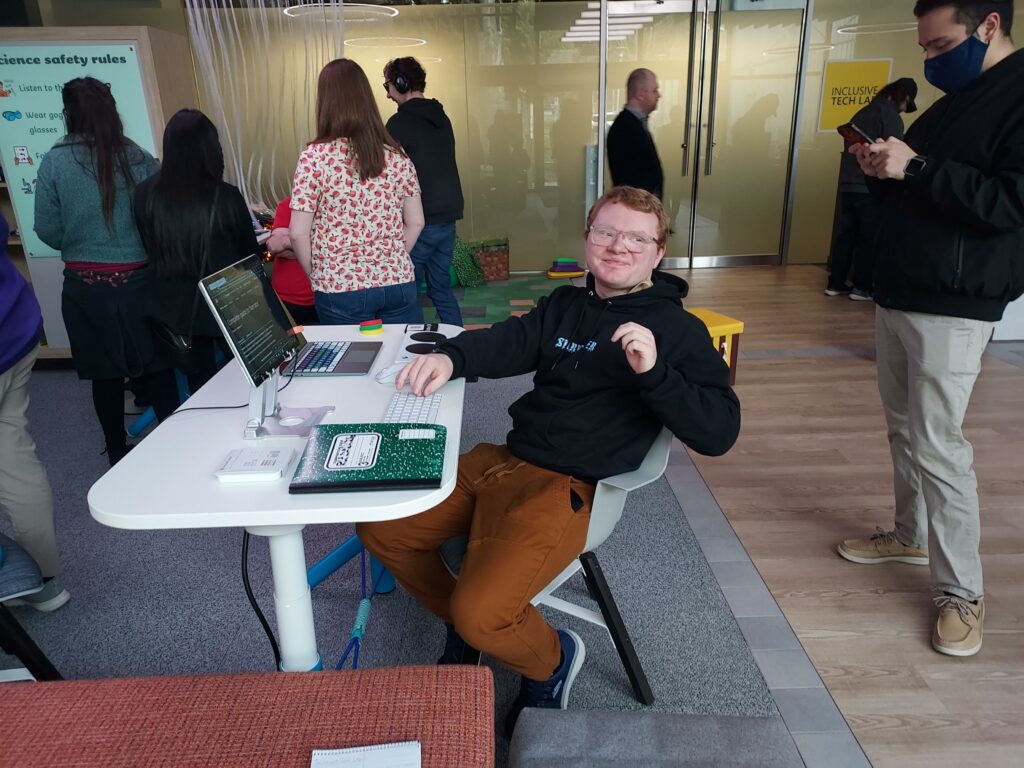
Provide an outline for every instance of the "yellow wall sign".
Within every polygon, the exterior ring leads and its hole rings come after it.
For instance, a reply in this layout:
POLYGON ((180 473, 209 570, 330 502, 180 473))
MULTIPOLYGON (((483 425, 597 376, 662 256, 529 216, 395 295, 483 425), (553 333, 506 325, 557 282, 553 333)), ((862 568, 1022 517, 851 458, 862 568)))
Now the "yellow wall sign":
POLYGON ((889 82, 892 64, 892 59, 863 60, 830 61, 825 64, 818 130, 822 132, 833 131, 840 125, 850 121, 854 114, 871 101, 880 89, 889 82))

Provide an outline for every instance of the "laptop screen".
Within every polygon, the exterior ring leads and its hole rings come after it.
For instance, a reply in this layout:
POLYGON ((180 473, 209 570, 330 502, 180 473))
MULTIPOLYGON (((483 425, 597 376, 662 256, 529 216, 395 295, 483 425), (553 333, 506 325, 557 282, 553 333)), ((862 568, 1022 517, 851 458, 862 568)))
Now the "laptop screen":
POLYGON ((257 386, 267 379, 290 355, 305 346, 305 339, 293 329, 295 324, 272 287, 259 257, 251 255, 201 280, 200 288, 237 360, 253 386, 257 386))

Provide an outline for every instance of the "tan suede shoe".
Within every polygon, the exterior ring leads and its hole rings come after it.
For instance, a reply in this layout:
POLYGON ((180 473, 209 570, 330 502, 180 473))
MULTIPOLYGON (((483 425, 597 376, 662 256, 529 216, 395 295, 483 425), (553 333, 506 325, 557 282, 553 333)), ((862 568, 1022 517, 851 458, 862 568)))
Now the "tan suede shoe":
POLYGON ((975 655, 981 649, 983 636, 984 600, 980 599, 976 604, 959 597, 948 595, 943 595, 934 599, 939 613, 932 639, 933 648, 943 654, 962 657, 975 655))
POLYGON ((898 539, 895 531, 886 531, 876 527, 876 532, 868 538, 846 540, 837 546, 838 554, 849 561, 862 564, 873 564, 889 562, 898 562, 919 565, 928 565, 928 553, 926 549, 904 545, 898 539))

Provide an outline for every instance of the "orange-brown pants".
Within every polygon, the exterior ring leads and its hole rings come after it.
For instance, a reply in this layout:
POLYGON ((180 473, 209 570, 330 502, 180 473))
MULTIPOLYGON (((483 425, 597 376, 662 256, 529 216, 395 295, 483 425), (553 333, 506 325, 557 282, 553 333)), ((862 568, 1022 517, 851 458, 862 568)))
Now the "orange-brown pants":
POLYGON ((481 444, 460 457, 456 488, 444 503, 410 518, 356 525, 357 534, 366 548, 385 564, 401 585, 428 609, 452 625, 466 642, 530 679, 545 680, 552 675, 561 660, 558 636, 530 601, 556 577, 584 548, 595 486, 569 476, 541 468, 515 458, 504 445, 481 444), (446 569, 437 550, 450 537, 468 534, 468 545, 457 582, 446 569))

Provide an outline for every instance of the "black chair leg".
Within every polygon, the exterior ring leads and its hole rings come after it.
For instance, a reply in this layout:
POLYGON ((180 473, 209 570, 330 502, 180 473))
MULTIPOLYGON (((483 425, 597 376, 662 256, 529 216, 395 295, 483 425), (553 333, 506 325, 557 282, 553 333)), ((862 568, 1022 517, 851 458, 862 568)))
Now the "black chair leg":
POLYGON ((579 557, 588 588, 598 605, 630 682, 637 700, 646 705, 653 704, 654 696, 630 638, 596 556, 593 552, 585 552, 579 557))
POLYGON ((49 680, 62 680, 63 678, 45 655, 10 612, 4 605, 0 604, 0 644, 6 652, 17 657, 38 681, 49 680))

